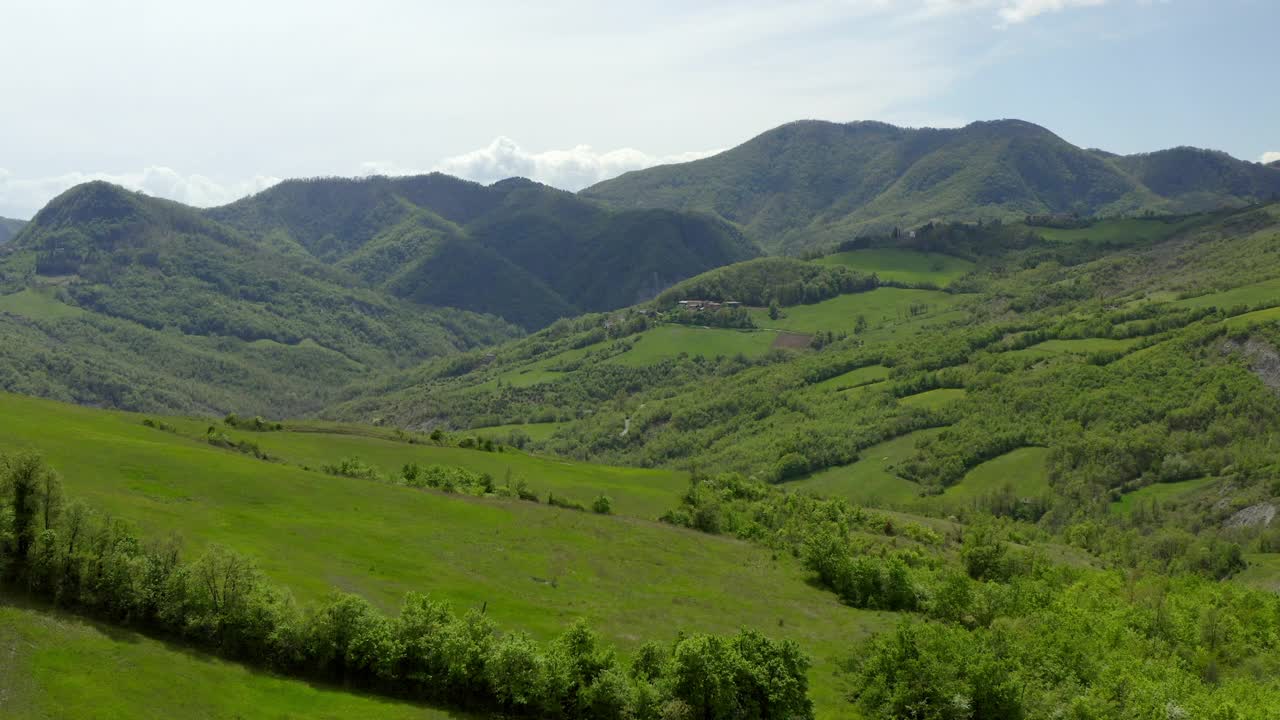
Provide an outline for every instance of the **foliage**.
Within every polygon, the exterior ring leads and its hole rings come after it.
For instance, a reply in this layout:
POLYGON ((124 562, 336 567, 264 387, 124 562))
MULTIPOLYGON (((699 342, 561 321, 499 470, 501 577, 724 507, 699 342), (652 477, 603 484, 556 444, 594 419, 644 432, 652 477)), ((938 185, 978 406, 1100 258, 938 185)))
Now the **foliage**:
POLYGON ((123 523, 102 516, 77 503, 62 518, 57 476, 34 454, 0 458, 4 494, 11 509, 0 529, 7 577, 64 606, 98 614, 122 624, 167 633, 232 658, 248 660, 281 672, 365 688, 391 695, 539 717, 589 718, 630 716, 635 710, 636 682, 655 688, 659 703, 681 702, 699 716, 715 718, 812 717, 806 674, 809 662, 792 642, 776 642, 745 629, 734 638, 694 635, 677 640, 656 676, 636 681, 583 622, 577 623, 544 649, 519 632, 500 636, 493 622, 475 609, 458 616, 448 606, 416 593, 407 594, 398 617, 387 618, 361 597, 337 592, 309 611, 299 610, 288 594, 269 584, 249 559, 216 545, 193 563, 182 563, 176 539, 148 544, 123 523), (721 668, 714 691, 707 690, 700 668, 721 668))

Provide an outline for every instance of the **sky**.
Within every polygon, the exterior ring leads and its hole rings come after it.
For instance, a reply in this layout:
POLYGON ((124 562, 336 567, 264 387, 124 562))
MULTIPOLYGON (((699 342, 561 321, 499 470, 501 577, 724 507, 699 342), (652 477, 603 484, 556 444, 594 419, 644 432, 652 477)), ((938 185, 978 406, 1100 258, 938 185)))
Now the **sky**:
POLYGON ((1280 159, 1279 3, 1274 0, 789 0, 785 2, 665 0, 629 4, 581 0, 437 2, 430 0, 0 0, 0 216, 28 218, 56 194, 80 182, 99 178, 198 206, 220 205, 289 177, 413 173, 437 170, 486 183, 517 174, 570 190, 653 164, 691 160, 725 149, 792 119, 879 120, 907 126, 956 127, 975 120, 1017 118, 1039 123, 1077 145, 1130 154, 1183 145, 1221 149, 1250 162, 1280 159))

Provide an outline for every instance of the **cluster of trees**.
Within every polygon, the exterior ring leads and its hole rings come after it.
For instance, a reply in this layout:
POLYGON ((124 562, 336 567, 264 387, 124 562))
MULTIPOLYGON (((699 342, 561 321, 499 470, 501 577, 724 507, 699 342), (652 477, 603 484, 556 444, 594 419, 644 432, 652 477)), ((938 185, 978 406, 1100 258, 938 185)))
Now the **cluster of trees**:
POLYGON ((661 516, 662 521, 714 534, 730 534, 802 556, 805 544, 817 529, 831 523, 846 531, 857 529, 879 536, 900 537, 925 546, 937 546, 944 540, 938 533, 918 523, 894 521, 886 514, 854 505, 841 498, 821 498, 805 493, 794 493, 736 473, 724 473, 713 476, 695 470, 691 475, 689 488, 682 496, 680 505, 661 516))
POLYGON ((681 324, 718 327, 734 329, 749 329, 757 327, 744 307, 723 307, 713 310, 692 310, 678 306, 662 315, 664 319, 668 321, 681 324))
POLYGON ((969 617, 969 622, 907 621, 870 641, 848 660, 855 700, 867 718, 917 717, 934 719, 1071 717, 1119 720, 1136 717, 1265 719, 1280 702, 1280 689, 1269 679, 1280 658, 1276 641, 1280 606, 1275 596, 1198 579, 1088 572, 1075 575, 1039 573, 1017 577, 1007 584, 976 584, 989 598, 999 598, 999 611, 969 617))
POLYGON ((677 284, 658 295, 653 304, 661 308, 674 307, 681 299, 697 299, 719 301, 737 301, 746 305, 762 307, 774 302, 783 306, 815 303, 839 295, 873 290, 881 284, 877 277, 856 272, 847 267, 819 265, 791 258, 770 257, 758 259, 716 269, 677 284))
POLYGON ((807 693, 808 659, 790 641, 775 641, 748 629, 730 637, 690 634, 666 646, 650 642, 640 647, 631 663, 623 662, 581 621, 549 643, 540 644, 522 632, 503 632, 479 609, 457 614, 448 605, 417 593, 408 593, 398 616, 387 617, 358 595, 335 593, 314 608, 300 609, 288 593, 270 584, 249 559, 216 545, 195 562, 184 562, 177 538, 146 542, 121 520, 97 513, 79 501, 65 502, 58 475, 33 454, 0 456, 0 575, 5 581, 66 607, 136 628, 179 638, 197 647, 294 675, 390 695, 512 715, 544 718, 736 720, 812 717, 807 693))

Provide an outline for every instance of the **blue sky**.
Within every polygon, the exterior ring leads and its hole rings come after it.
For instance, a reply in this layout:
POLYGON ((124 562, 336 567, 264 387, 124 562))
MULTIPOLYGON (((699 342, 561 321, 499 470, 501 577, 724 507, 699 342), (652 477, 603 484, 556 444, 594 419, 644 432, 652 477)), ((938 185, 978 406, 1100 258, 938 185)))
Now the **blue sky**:
POLYGON ((1252 161, 1280 150, 1279 3, 1269 0, 831 0, 614 3, 580 0, 474 2, 286 0, 5 0, 0 13, 0 215, 28 217, 56 193, 78 182, 98 177, 200 206, 223 203, 287 177, 440 170, 486 182, 517 173, 572 190, 634 168, 704 156, 792 119, 879 120, 908 125, 957 126, 974 120, 1015 117, 1042 124, 1073 143, 1129 154, 1184 144, 1215 148, 1252 161))

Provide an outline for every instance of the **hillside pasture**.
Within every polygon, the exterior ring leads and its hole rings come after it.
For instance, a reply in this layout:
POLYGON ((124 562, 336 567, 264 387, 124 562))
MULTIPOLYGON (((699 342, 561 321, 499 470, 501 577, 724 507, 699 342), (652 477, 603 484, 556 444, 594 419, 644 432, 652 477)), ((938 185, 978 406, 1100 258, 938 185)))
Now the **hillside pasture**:
POLYGON ((853 370, 814 384, 813 388, 820 388, 837 392, 871 384, 888 378, 890 369, 881 365, 872 365, 853 370))
POLYGON ((962 389, 940 388, 908 396, 899 399, 899 404, 904 407, 913 407, 931 409, 939 408, 964 397, 966 392, 962 389))
MULTIPOLYGON (((835 664, 851 642, 893 625, 894 615, 844 608, 835 596, 807 583, 808 574, 795 559, 749 543, 625 516, 606 516, 515 500, 473 498, 330 475, 282 463, 265 462, 176 433, 142 426, 140 416, 0 394, 0 450, 38 450, 63 476, 67 494, 137 525, 146 538, 182 533, 190 557, 215 542, 253 558, 272 581, 287 587, 305 604, 337 588, 365 596, 385 610, 395 610, 407 590, 426 592, 460 609, 485 606, 489 615, 505 627, 548 639, 577 618, 586 618, 625 653, 644 640, 670 641, 678 630, 731 633, 742 627, 765 628, 770 635, 795 639, 815 660, 812 695, 823 717, 837 717, 844 702, 835 664)), ((348 454, 349 447, 324 448, 340 442, 365 443, 368 437, 266 432, 252 435, 268 451, 348 454)), ((578 465, 585 478, 604 470, 578 465)), ((353 453, 373 458, 371 449, 353 453)), ((502 461, 503 455, 476 453, 502 461)))
POLYGON ((0 716, 10 720, 34 720, 48 718, 93 718, 103 720, 168 720, 172 718, 209 718, 219 720, 250 718, 353 720, 376 717, 391 720, 461 720, 462 715, 262 673, 113 626, 104 625, 46 608, 36 608, 0 595, 0 708, 0 716))
POLYGON ((1026 447, 1016 449, 979 465, 970 470, 959 483, 949 487, 932 502, 945 507, 954 508, 966 506, 985 496, 1009 488, 1019 499, 1048 496, 1050 490, 1048 475, 1048 449, 1041 447, 1026 447))
POLYGON ((607 361, 632 366, 650 365, 682 354, 712 358, 742 354, 748 357, 758 357, 764 355, 774 344, 778 333, 765 330, 749 331, 719 328, 706 328, 669 324, 650 329, 635 337, 634 348, 607 361))
POLYGON ((964 259, 942 254, 891 248, 877 248, 848 251, 833 254, 814 260, 817 264, 843 266, 865 273, 874 273, 883 280, 915 285, 930 285, 943 288, 973 269, 974 263, 964 259))
POLYGON ((748 310, 756 326, 804 333, 827 331, 852 333, 859 316, 864 317, 870 329, 932 317, 951 309, 961 301, 963 297, 939 291, 882 287, 868 292, 842 295, 811 305, 797 305, 784 308, 781 316, 777 320, 769 318, 767 309, 755 308, 748 310))
POLYGON ((870 447, 860 453, 860 459, 848 465, 823 470, 803 479, 787 484, 792 488, 823 496, 845 498, 857 504, 873 506, 904 507, 915 504, 919 500, 921 488, 918 484, 894 474, 891 467, 913 456, 921 440, 939 433, 939 428, 913 432, 870 447))
POLYGON ((1075 243, 1106 244, 1117 246, 1151 245, 1162 242, 1205 221, 1203 215, 1184 218, 1169 219, 1163 218, 1121 218, 1100 220, 1081 228, 1055 228, 1030 225, 1031 230, 1049 242, 1069 244, 1075 243))

